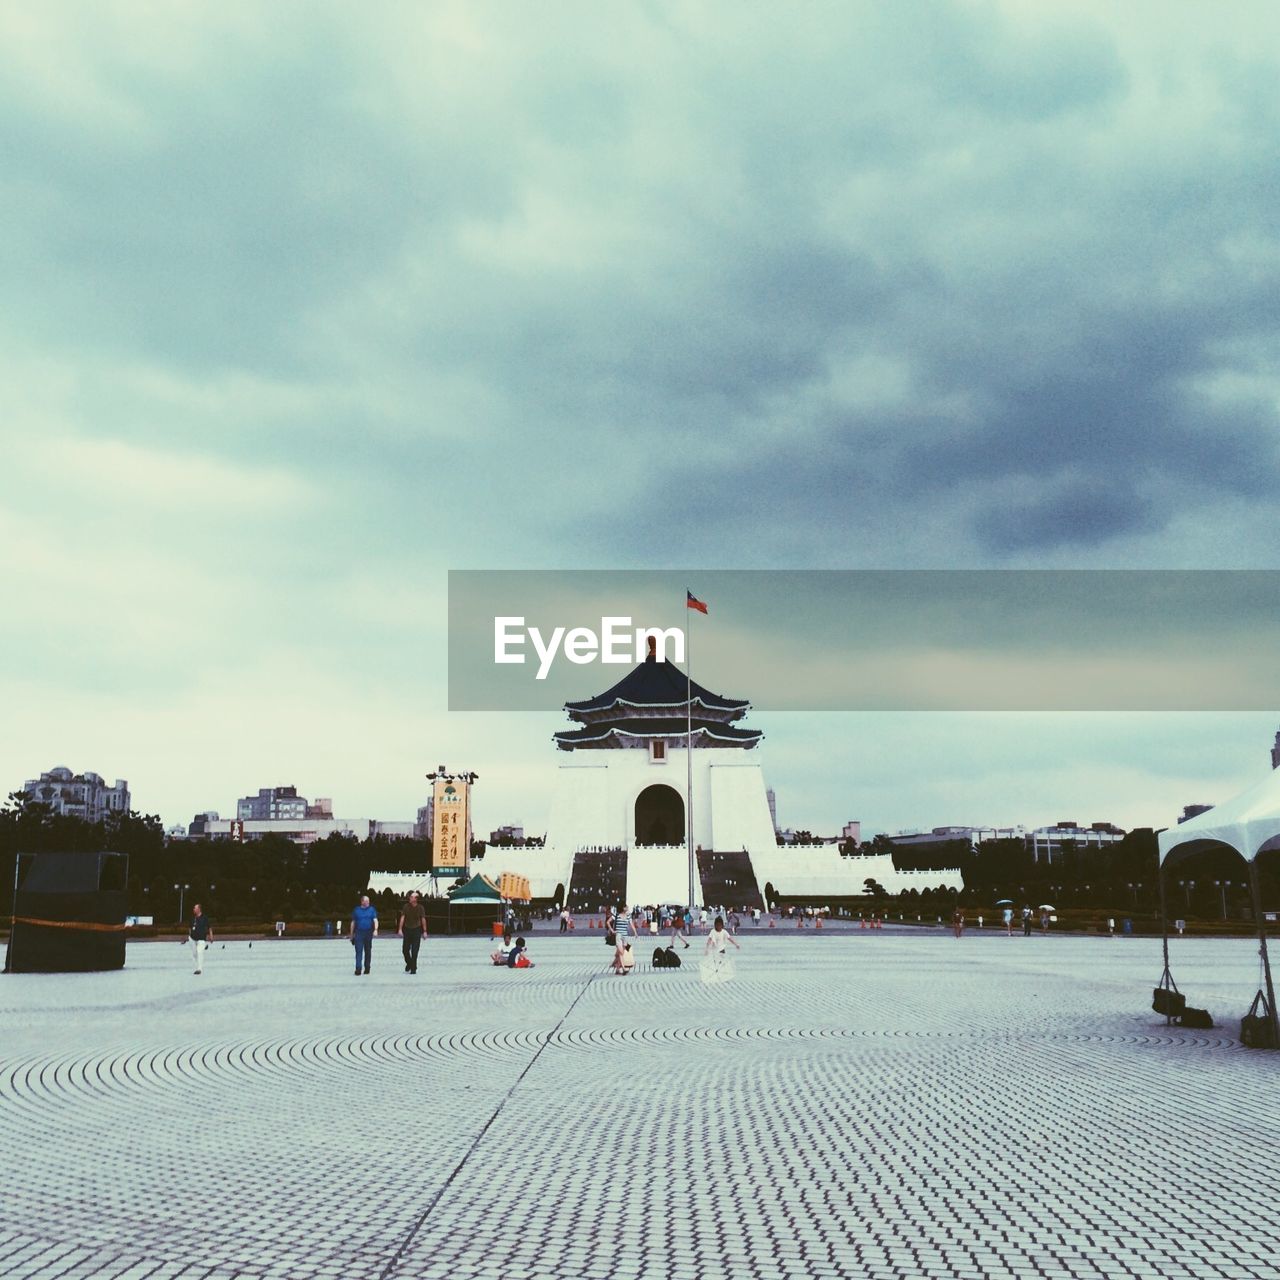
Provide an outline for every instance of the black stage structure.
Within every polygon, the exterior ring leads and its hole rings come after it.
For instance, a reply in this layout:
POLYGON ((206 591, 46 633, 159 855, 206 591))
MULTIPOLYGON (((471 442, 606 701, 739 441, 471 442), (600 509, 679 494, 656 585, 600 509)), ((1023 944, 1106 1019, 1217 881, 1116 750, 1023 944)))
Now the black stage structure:
POLYGON ((128 856, 120 852, 58 852, 18 853, 15 866, 13 915, 4 969, 6 973, 79 972, 119 969, 124 966, 127 902, 128 856))

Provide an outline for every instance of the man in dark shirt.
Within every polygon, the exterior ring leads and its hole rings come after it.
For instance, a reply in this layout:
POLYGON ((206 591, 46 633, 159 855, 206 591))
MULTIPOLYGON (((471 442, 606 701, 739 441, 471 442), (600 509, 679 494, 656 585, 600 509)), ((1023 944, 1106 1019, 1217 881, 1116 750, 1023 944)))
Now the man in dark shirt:
POLYGON ((402 949, 407 973, 416 974, 420 945, 425 932, 425 911, 417 891, 411 891, 402 909, 398 925, 398 933, 403 938, 402 949))
POLYGON ((203 913, 201 904, 197 903, 193 907, 193 917, 189 932, 189 941, 195 964, 194 974, 202 974, 203 957, 209 943, 213 942, 213 934, 209 920, 203 913))

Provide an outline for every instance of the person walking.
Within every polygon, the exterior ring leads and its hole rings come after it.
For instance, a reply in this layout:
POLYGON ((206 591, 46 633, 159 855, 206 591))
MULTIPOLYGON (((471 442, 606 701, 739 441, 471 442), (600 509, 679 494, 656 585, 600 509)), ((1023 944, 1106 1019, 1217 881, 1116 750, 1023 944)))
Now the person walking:
POLYGON ((203 970, 203 957, 208 945, 214 940, 210 921, 203 913, 201 904, 197 903, 193 905, 193 915, 189 933, 189 942, 195 965, 194 974, 201 975, 203 970))
POLYGON ((416 975, 420 946, 425 933, 425 910, 421 902, 419 893, 415 890, 410 892, 407 900, 402 908, 398 923, 398 935, 403 939, 402 948, 405 964, 405 972, 416 975))
POLYGON ((559 932, 563 934, 567 933, 569 929, 570 915, 567 903, 561 910, 559 914, 559 932))
POLYGON ((616 909, 614 917, 613 927, 616 954, 615 961, 619 961, 622 954, 626 948, 628 941, 629 919, 625 903, 621 903, 616 909))
POLYGON ((706 983, 726 982, 733 974, 731 958, 727 955, 727 945, 732 944, 735 949, 741 950, 740 944, 736 940, 725 928, 723 917, 717 915, 712 928, 707 935, 701 967, 702 980, 706 983))
POLYGON ((961 938, 963 934, 965 919, 962 906, 957 905, 953 912, 952 922, 954 935, 957 939, 961 938))
POLYGON ((682 942, 686 950, 690 945, 687 939, 685 925, 685 914, 681 909, 672 913, 670 922, 672 930, 671 945, 678 941, 682 942))
POLYGON ((1033 913, 1030 905, 1023 905, 1021 913, 1024 937, 1028 937, 1032 936, 1033 913))
POLYGON ((376 909, 371 905, 369 896, 365 894, 361 896, 360 903, 352 912, 350 935, 351 941, 355 949, 355 975, 370 974, 372 943, 378 932, 378 919, 376 909))

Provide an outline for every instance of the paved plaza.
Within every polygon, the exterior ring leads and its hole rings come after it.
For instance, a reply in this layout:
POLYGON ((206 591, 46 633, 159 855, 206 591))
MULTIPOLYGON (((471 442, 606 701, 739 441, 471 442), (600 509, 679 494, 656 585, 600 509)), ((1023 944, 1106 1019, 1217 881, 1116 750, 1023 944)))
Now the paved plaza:
POLYGON ((0 1209, 0 1277, 61 1277, 508 1277, 759 1277, 1275 1277, 1280 1250, 1280 1056, 1239 1048, 1235 1022, 1256 986, 1256 948, 1249 941, 1174 940, 1174 971, 1193 1004, 1208 1005, 1221 1029, 1184 1033, 1149 1012, 1150 989, 1160 972, 1158 940, 897 932, 754 935, 748 927, 732 983, 704 987, 696 966, 610 977, 599 934, 533 938, 533 971, 489 968, 486 939, 428 939, 419 976, 405 976, 395 937, 378 940, 372 975, 355 979, 343 941, 215 944, 200 978, 177 943, 133 943, 123 973, 7 976, 0 980, 0 1132, 8 1166, 0 1209))

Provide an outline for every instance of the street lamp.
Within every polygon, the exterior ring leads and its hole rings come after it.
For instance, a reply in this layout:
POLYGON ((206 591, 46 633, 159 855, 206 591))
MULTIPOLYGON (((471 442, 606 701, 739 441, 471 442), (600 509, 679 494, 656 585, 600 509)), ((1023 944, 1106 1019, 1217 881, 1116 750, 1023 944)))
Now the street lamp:
POLYGON ((179 892, 180 901, 179 903, 178 922, 181 923, 184 919, 184 906, 185 892, 191 888, 190 883, 175 883, 173 886, 174 891, 179 892))
POLYGON ((1225 922, 1227 918, 1227 907, 1225 897, 1225 892, 1226 888, 1231 886, 1232 882, 1228 880, 1225 881, 1215 880, 1214 885, 1220 889, 1222 918, 1225 922))

